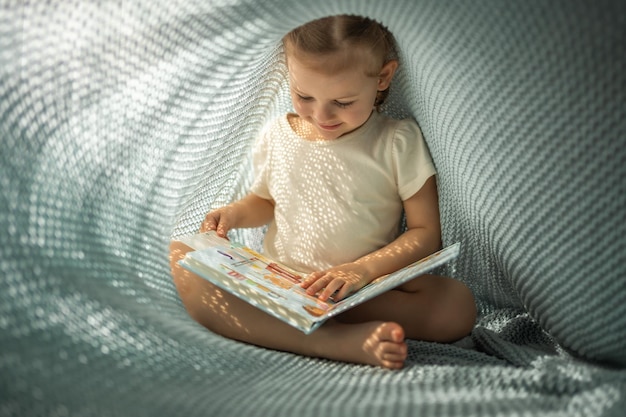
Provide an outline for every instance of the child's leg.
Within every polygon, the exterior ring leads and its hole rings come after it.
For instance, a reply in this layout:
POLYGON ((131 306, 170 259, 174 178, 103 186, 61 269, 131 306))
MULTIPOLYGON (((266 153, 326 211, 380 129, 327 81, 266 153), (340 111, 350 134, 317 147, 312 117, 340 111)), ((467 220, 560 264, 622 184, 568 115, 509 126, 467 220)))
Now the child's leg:
POLYGON ((406 337, 413 339, 440 342, 451 342, 468 335, 474 326, 477 312, 474 299, 470 290, 462 282, 446 277, 431 275, 423 275, 393 290, 389 291, 350 310, 339 316, 336 320, 346 323, 357 323, 374 319, 386 321, 394 321, 403 327, 406 337))
POLYGON ((347 324, 334 321, 325 324, 311 334, 307 335, 212 285, 205 280, 179 266, 177 262, 190 248, 179 242, 173 242, 170 248, 170 257, 173 279, 188 313, 197 321, 209 329, 226 337, 265 347, 309 356, 395 368, 401 368, 407 355, 407 350, 402 327, 396 323, 382 321, 378 319, 356 324, 347 324))

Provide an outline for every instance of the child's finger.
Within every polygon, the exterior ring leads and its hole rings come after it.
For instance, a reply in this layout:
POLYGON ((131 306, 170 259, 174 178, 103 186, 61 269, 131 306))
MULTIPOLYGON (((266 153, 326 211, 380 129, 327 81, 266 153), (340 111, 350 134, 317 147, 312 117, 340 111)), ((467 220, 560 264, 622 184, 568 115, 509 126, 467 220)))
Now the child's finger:
POLYGON ((332 276, 325 272, 321 272, 311 277, 314 281, 308 283, 306 292, 310 295, 314 295, 325 288, 332 279, 332 276))
POLYGON ((334 301, 339 301, 345 298, 349 295, 354 291, 352 285, 347 284, 349 283, 344 283, 344 285, 340 288, 338 292, 334 297, 334 301))
POLYGON ((220 216, 219 222, 218 223, 214 230, 216 230, 217 234, 221 237, 226 237, 227 233, 230 229, 230 226, 228 222, 224 217, 225 216, 220 216))
POLYGON ((308 288, 313 284, 321 277, 326 273, 322 271, 318 271, 310 274, 305 278, 301 284, 302 288, 308 288))
POLYGON ((201 225, 200 230, 201 232, 205 232, 216 229, 216 224, 215 220, 213 216, 207 215, 201 225))
MULTIPOLYGON (((318 298, 323 301, 325 301, 331 297, 334 293, 346 286, 346 282, 342 279, 335 278, 330 281, 325 287, 321 293, 318 298)), ((335 300, 340 300, 336 296, 335 300)))

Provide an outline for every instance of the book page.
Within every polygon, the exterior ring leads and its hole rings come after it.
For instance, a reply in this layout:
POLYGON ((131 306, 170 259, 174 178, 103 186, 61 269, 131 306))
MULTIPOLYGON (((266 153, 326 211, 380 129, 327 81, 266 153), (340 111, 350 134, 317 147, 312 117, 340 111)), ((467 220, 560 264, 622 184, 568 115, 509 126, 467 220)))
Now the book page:
POLYGON ((219 237, 213 233, 207 233, 194 236, 186 239, 193 247, 202 248, 187 254, 188 257, 209 267, 223 273, 245 285, 251 290, 272 298, 279 302, 287 310, 300 312, 305 311, 312 317, 320 317, 330 310, 335 303, 331 300, 325 302, 307 294, 304 289, 299 286, 303 279, 300 273, 269 259, 257 252, 244 246, 219 237))

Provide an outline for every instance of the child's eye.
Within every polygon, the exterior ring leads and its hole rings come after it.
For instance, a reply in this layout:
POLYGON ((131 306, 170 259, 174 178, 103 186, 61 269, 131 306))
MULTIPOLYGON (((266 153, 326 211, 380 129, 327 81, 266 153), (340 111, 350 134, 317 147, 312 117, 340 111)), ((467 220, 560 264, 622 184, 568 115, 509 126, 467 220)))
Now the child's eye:
POLYGON ((298 98, 301 100, 307 102, 305 101, 310 101, 314 98, 307 96, 303 96, 299 94, 297 94, 298 98))
POLYGON ((343 102, 335 101, 335 105, 336 105, 340 108, 346 108, 353 104, 354 103, 353 101, 349 102, 343 102))

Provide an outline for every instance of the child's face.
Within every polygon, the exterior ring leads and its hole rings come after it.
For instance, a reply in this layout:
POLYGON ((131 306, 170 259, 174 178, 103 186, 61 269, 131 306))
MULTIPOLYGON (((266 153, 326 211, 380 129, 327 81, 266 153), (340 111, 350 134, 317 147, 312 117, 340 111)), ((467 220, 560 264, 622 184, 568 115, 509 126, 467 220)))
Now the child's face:
POLYGON ((356 65, 334 74, 328 74, 305 64, 289 56, 288 63, 292 101, 296 112, 307 125, 307 136, 329 140, 336 139, 356 129, 365 123, 371 114, 380 84, 379 78, 366 75, 362 65, 356 65))

